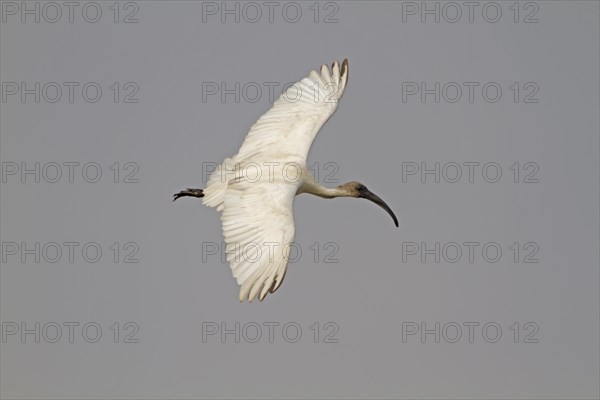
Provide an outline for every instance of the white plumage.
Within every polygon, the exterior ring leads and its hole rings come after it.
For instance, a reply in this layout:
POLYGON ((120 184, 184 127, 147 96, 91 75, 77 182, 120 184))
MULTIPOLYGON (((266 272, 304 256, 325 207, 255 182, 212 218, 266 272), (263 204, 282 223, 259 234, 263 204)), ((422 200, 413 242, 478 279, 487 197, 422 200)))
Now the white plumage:
POLYGON ((325 188, 317 183, 307 170, 306 161, 311 146, 320 129, 336 110, 346 87, 348 76, 348 63, 345 59, 341 67, 334 61, 331 70, 324 64, 319 72, 313 71, 305 78, 293 85, 275 101, 271 109, 259 118, 251 128, 237 154, 225 160, 210 177, 205 189, 189 189, 176 194, 174 199, 184 196, 203 197, 203 204, 222 212, 221 220, 228 262, 240 288, 239 299, 252 301, 256 296, 261 300, 270 292, 274 292, 281 284, 284 277, 295 232, 293 214, 293 204, 296 194, 310 193, 326 198, 341 197, 363 197, 375 202, 386 209, 393 217, 397 226, 397 220, 387 205, 358 182, 351 182, 332 189, 325 188))

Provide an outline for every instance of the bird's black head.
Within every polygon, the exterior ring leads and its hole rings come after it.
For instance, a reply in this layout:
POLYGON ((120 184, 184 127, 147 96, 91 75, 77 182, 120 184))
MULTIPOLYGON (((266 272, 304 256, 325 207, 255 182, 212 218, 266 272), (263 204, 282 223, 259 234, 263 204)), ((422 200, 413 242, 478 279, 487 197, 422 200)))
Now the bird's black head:
POLYGON ((363 184, 359 182, 353 181, 342 185, 337 188, 347 193, 346 194, 350 197, 360 198, 364 198, 378 205, 384 209, 391 216, 395 224, 398 228, 399 224, 395 215, 389 206, 378 196, 373 193, 363 184))

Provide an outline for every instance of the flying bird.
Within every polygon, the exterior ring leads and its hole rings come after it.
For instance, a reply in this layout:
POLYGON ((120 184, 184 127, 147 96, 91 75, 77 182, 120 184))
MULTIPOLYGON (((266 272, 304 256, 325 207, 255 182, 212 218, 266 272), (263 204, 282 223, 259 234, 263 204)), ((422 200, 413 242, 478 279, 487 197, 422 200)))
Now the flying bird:
POLYGON ((388 212, 398 228, 398 220, 388 205, 361 183, 354 181, 332 188, 325 188, 318 183, 306 168, 306 160, 313 141, 321 128, 334 113, 347 85, 349 69, 347 58, 340 66, 336 60, 330 68, 324 64, 319 72, 312 70, 308 76, 291 86, 275 101, 271 109, 260 117, 251 128, 237 154, 224 160, 211 175, 205 189, 187 189, 175 194, 173 200, 186 196, 201 198, 204 205, 215 208, 220 211, 227 259, 240 288, 239 299, 251 301, 257 296, 262 301, 267 294, 276 291, 283 281, 295 232, 293 213, 293 203, 296 195, 306 193, 329 199, 340 197, 362 198, 372 201, 388 212))

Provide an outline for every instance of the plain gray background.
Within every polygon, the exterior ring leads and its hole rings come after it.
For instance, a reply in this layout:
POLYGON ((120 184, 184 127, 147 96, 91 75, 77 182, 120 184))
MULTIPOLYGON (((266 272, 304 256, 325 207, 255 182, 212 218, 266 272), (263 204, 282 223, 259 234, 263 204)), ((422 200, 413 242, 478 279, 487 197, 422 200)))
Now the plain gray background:
POLYGON ((203 23, 202 1, 136 1, 138 23, 121 22, 135 7, 120 2, 119 24, 113 22, 112 2, 99 3, 103 13, 99 23, 87 23, 80 14, 85 2, 78 3, 72 24, 65 14, 56 24, 8 15, 1 25, 1 81, 21 83, 97 82, 104 90, 100 102, 87 103, 77 88, 73 104, 64 97, 56 103, 10 95, 1 105, 1 157, 3 163, 97 162, 104 173, 99 183, 87 183, 80 175, 54 183, 11 175, 1 184, 2 243, 97 242, 104 252, 99 263, 86 262, 78 252, 72 264, 64 257, 55 264, 7 254, 1 269, 1 319, 4 324, 98 323, 104 331, 98 343, 87 343, 78 329, 71 344, 64 335, 57 343, 12 334, 2 343, 1 392, 3 398, 243 398, 338 397, 349 398, 599 398, 599 364, 599 162, 599 4, 592 1, 542 1, 519 4, 519 23, 514 22, 513 2, 499 3, 503 15, 497 23, 486 22, 478 6, 472 24, 464 14, 456 24, 404 14, 401 1, 337 1, 336 24, 322 21, 336 7, 320 2, 319 22, 314 22, 313 2, 299 3, 304 14, 296 24, 285 21, 280 2, 271 24, 265 14, 257 23, 208 16, 203 23), (338 110, 315 141, 308 163, 336 163, 338 181, 360 180, 389 203, 402 222, 398 230, 382 210, 362 200, 298 197, 295 204, 296 239, 304 255, 290 267, 282 287, 263 302, 238 303, 238 288, 227 265, 214 255, 202 260, 202 244, 222 242, 219 214, 189 198, 171 204, 172 194, 188 186, 202 187, 202 162, 217 162, 236 153, 250 125, 270 107, 266 93, 256 102, 214 96, 202 102, 202 83, 295 82, 322 64, 346 58, 350 61, 350 83, 338 110), (471 162, 498 162, 504 175, 498 183, 488 183, 477 174, 473 182, 423 182, 417 177, 402 178, 402 163, 471 162), (476 89, 474 102, 402 100, 402 83, 497 82, 504 92, 496 104, 484 100, 476 89), (504 252, 499 262, 486 262, 478 252, 472 264, 464 257, 455 263, 409 256, 403 263, 403 244, 462 242, 498 243, 504 252), (402 340, 402 322, 463 325, 463 335, 457 343, 414 335, 402 340), (215 335, 202 340, 202 324, 207 322, 264 326, 258 343, 215 335), (536 162, 539 183, 514 183, 509 165, 536 162), (136 162, 138 183, 113 183, 112 163, 136 162), (110 244, 136 242, 138 263, 114 263, 110 244), (136 82, 138 103, 114 103, 109 85, 136 82), (515 263, 509 245, 536 242, 538 263, 515 263), (536 103, 513 102, 513 82, 537 84, 536 103), (480 328, 490 321, 502 327, 502 336, 495 344, 483 340, 480 328), (288 344, 279 329, 291 321, 303 328, 300 341, 288 344), (123 343, 125 322, 138 324, 137 343, 123 343), (336 323, 338 343, 323 343, 326 322, 336 323), (536 323, 538 343, 524 343, 526 322, 536 323), (328 241, 337 244, 336 263, 324 263, 328 241), (272 344, 268 342, 266 322, 280 323, 272 344), (465 322, 481 323, 471 344, 465 322), (122 336, 114 343, 110 325, 119 321, 122 336), (320 323, 320 343, 314 343, 311 324, 320 323), (519 343, 515 343, 510 326, 520 323, 519 343), (537 24, 522 21, 536 7, 537 24), (316 262, 309 247, 316 242, 321 249, 316 262))

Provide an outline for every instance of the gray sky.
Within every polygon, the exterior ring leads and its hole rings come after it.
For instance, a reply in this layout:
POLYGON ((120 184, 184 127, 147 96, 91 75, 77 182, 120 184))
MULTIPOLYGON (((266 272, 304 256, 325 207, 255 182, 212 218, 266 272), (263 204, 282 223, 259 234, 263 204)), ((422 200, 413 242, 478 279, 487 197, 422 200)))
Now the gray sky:
POLYGON ((471 7, 458 3, 368 1, 245 3, 152 1, 77 3, 71 9, 61 3, 2 2, 1 32, 1 242, 2 397, 9 398, 199 398, 290 397, 399 398, 597 398, 599 394, 599 155, 599 4, 591 1, 479 2, 471 7), (251 124, 270 107, 269 87, 277 97, 285 85, 302 79, 312 68, 349 58, 350 81, 338 110, 314 141, 308 164, 326 187, 357 179, 383 198, 400 218, 399 230, 384 211, 367 202, 348 199, 324 200, 304 194, 295 201, 297 254, 280 289, 263 301, 239 304, 237 286, 226 263, 221 260, 222 239, 219 214, 192 199, 171 202, 172 194, 186 187, 204 187, 203 170, 236 153, 251 124))

